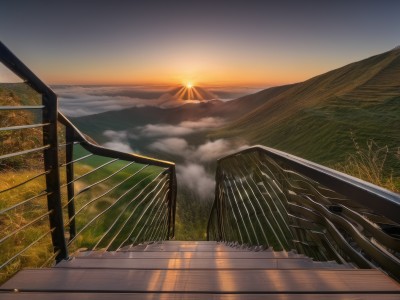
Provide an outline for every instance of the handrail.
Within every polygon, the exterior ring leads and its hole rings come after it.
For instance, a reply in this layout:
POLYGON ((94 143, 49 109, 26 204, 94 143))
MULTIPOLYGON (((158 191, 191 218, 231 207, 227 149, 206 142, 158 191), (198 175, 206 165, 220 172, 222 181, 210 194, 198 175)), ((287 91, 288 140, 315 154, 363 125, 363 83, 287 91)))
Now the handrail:
POLYGON ((340 194, 351 198, 355 201, 371 208, 376 212, 384 215, 395 222, 400 223, 400 195, 396 193, 349 175, 318 164, 276 149, 271 148, 260 145, 256 145, 233 154, 231 154, 219 159, 218 162, 222 161, 239 154, 243 154, 257 150, 265 152, 272 158, 284 162, 294 170, 316 181, 340 194))
POLYGON ((216 187, 215 198, 208 223, 207 238, 228 242, 237 242, 251 246, 262 245, 288 251, 293 249, 317 260, 335 260, 341 263, 351 263, 362 268, 379 267, 395 278, 400 279, 400 195, 348 175, 275 149, 257 145, 229 155, 218 160, 216 176, 216 187), (385 230, 385 223, 398 230, 396 235, 385 230), (370 215, 379 216, 379 222, 374 222, 370 215))
POLYGON ((82 143, 81 145, 87 150, 97 155, 103 155, 112 158, 116 158, 130 161, 134 161, 141 164, 149 164, 161 167, 167 168, 174 167, 176 163, 156 159, 136 154, 122 152, 115 150, 107 148, 94 144, 86 138, 84 134, 77 128, 60 112, 58 112, 58 121, 65 126, 73 129, 74 133, 74 140, 82 143))
POLYGON ((176 176, 174 163, 144 156, 117 151, 100 146, 80 131, 58 110, 56 94, 45 84, 6 47, 0 41, 0 61, 25 82, 15 85, 0 85, 0 89, 4 87, 10 91, 10 96, 0 99, 0 113, 7 117, 0 130, 0 134, 6 135, 8 139, 24 139, 16 142, 19 146, 0 152, 0 168, 4 168, 12 177, 16 177, 17 181, 0 180, 7 183, 0 187, 0 227, 0 282, 22 267, 42 267, 68 258, 70 254, 82 248, 90 249, 115 250, 130 244, 146 241, 170 239, 174 237, 176 200, 176 176), (19 87, 26 91, 25 85, 29 86, 35 99, 32 104, 18 98, 19 87), (39 247, 46 257, 41 256, 41 260, 21 264, 21 254, 28 258, 39 247), (26 245, 20 241, 20 234, 25 234, 30 230, 38 233, 30 234, 26 245), (20 225, 15 222, 21 211, 23 217, 20 225), (21 116, 20 121, 14 116, 21 116), (121 223, 125 227, 120 230, 121 223), (11 97, 10 103, 7 97, 11 97))

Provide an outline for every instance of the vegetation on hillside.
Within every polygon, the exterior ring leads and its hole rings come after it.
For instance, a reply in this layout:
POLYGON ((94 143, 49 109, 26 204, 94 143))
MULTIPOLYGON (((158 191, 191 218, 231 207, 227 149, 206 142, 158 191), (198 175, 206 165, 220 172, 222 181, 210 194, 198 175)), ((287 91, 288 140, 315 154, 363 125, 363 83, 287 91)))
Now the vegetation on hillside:
POLYGON ((400 143, 400 84, 398 80, 400 73, 400 50, 396 49, 340 68, 310 79, 304 82, 295 84, 272 94, 268 94, 268 89, 253 95, 258 98, 264 97, 264 102, 227 126, 211 134, 212 138, 234 138, 241 137, 247 140, 249 144, 260 144, 279 149, 324 165, 333 165, 345 162, 348 156, 356 156, 358 149, 353 145, 352 137, 356 137, 358 145, 366 145, 371 140, 381 147, 387 147, 387 155, 385 161, 383 173, 388 174, 392 173, 394 177, 400 176, 400 162, 396 156, 400 143))
MULTIPOLYGON (((29 128, 22 130, 4 130, 0 131, 0 155, 4 155, 42 146, 42 139, 41 130, 36 128, 29 128)), ((33 105, 40 103, 40 96, 32 90, 29 96, 26 94, 28 93, 24 84, 0 84, 0 106, 21 106, 24 102, 33 105), (18 86, 18 90, 14 88, 18 86), (24 93, 20 93, 21 89, 24 93), (22 97, 30 97, 27 99, 22 97)), ((10 111, 0 111, 0 128, 26 125, 30 125, 40 121, 40 117, 36 113, 24 110, 12 110, 10 111)), ((18 156, 6 159, 0 161, 0 170, 5 170, 25 168, 29 165, 29 168, 36 168, 42 165, 38 162, 43 160, 40 154, 36 154, 28 157, 18 156)))
POLYGON ((353 176, 374 184, 396 192, 400 192, 400 176, 395 176, 386 165, 388 164, 387 159, 390 154, 394 155, 395 159, 400 160, 400 148, 398 148, 396 153, 390 153, 388 146, 379 147, 377 143, 371 140, 366 143, 366 145, 361 145, 353 138, 355 153, 348 155, 344 162, 336 164, 332 167, 342 172, 353 176))

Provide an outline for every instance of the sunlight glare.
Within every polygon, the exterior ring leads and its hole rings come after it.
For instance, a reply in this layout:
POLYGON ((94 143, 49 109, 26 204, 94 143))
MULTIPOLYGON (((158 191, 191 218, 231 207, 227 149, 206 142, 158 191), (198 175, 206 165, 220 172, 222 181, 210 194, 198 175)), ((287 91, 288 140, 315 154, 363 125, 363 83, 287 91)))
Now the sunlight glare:
POLYGON ((189 81, 186 85, 186 88, 191 89, 193 86, 194 85, 190 82, 189 81))

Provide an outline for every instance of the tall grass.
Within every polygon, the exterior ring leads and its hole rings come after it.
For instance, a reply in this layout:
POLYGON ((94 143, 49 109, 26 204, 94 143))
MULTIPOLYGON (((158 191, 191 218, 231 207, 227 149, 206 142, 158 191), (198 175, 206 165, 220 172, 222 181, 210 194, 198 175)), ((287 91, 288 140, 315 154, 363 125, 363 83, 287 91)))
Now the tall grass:
MULTIPOLYGON (((19 206, 0 215, 0 221, 1 231, 0 238, 3 238, 15 231, 22 229, 21 231, 6 240, 1 244, 0 259, 1 264, 5 262, 50 230, 48 216, 43 217, 33 224, 27 225, 37 218, 47 213, 47 204, 46 197, 43 196, 35 200, 19 206)), ((28 250, 12 261, 4 268, 0 272, 0 283, 23 267, 39 267, 46 263, 48 259, 52 256, 52 247, 50 234, 48 234, 42 239, 28 250)), ((22 200, 27 199, 41 192, 45 186, 43 176, 35 180, 27 183, 14 190, 0 194, 0 210, 8 208, 21 202, 22 200)), ((23 179, 31 178, 38 173, 34 170, 24 170, 12 171, 3 171, 0 183, 0 191, 15 185, 23 179)))
MULTIPOLYGON (((353 136, 352 138, 355 150, 353 154, 348 155, 344 162, 334 165, 333 167, 338 170, 345 173, 385 188, 396 192, 400 192, 400 176, 394 176, 387 165, 387 158, 390 153, 389 146, 380 146, 372 140, 367 141, 365 146, 359 144, 353 136)), ((400 162, 400 148, 398 148, 396 153, 392 153, 400 162)))

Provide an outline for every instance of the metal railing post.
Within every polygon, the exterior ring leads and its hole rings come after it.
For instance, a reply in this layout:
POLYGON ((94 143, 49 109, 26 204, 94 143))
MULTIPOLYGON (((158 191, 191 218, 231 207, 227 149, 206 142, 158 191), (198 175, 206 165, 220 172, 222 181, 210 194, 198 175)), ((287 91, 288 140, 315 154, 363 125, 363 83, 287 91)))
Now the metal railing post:
POLYGON ((54 252, 58 253, 55 259, 58 262, 68 257, 68 252, 65 239, 61 199, 60 185, 59 166, 58 152, 57 121, 58 114, 57 103, 57 98, 55 94, 50 92, 42 94, 42 101, 45 106, 43 110, 43 122, 51 124, 43 129, 43 141, 44 145, 50 145, 50 148, 44 150, 44 162, 45 170, 49 172, 46 173, 46 187, 48 194, 47 198, 48 210, 53 212, 49 215, 50 227, 52 230, 52 240, 54 252))
POLYGON ((175 235, 175 224, 176 202, 176 196, 177 192, 176 175, 175 166, 171 166, 169 172, 170 179, 170 183, 169 198, 168 196, 169 201, 168 210, 169 208, 168 217, 168 239, 173 238, 175 235))
POLYGON ((70 239, 74 238, 76 234, 76 225, 75 218, 72 217, 75 215, 75 201, 73 200, 74 194, 74 164, 69 162, 73 161, 74 136, 74 131, 72 127, 66 126, 66 164, 67 162, 66 169, 66 182, 68 183, 67 187, 68 209, 68 217, 70 221, 69 225, 69 229, 70 239))

